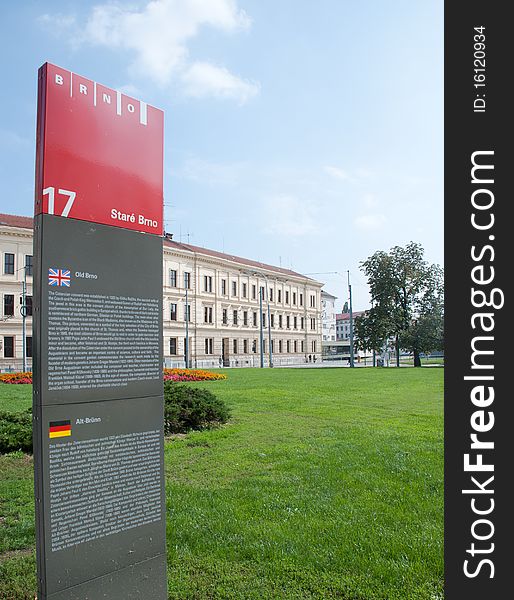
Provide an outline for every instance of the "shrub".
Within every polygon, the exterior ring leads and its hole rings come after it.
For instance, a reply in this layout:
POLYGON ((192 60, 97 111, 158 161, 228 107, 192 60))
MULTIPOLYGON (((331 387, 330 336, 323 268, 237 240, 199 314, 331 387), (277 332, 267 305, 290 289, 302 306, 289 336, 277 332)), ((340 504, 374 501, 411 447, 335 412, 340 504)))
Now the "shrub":
POLYGON ((21 413, 11 413, 0 410, 0 453, 6 453, 20 450, 25 452, 32 453, 32 419, 31 408, 29 411, 21 413))
POLYGON ((219 424, 226 423, 230 417, 230 411, 224 402, 218 398, 209 390, 182 385, 178 385, 171 381, 165 381, 164 386, 164 398, 165 402, 164 427, 165 434, 176 433, 184 433, 190 430, 199 430, 209 428, 219 424))

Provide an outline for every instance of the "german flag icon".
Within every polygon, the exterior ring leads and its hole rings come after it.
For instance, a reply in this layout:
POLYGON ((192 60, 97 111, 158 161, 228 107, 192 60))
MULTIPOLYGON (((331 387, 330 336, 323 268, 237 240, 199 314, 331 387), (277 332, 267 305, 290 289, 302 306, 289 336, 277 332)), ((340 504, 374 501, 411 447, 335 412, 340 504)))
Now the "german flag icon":
POLYGON ((49 422, 49 438, 55 438, 71 436, 71 420, 65 420, 61 421, 49 422))

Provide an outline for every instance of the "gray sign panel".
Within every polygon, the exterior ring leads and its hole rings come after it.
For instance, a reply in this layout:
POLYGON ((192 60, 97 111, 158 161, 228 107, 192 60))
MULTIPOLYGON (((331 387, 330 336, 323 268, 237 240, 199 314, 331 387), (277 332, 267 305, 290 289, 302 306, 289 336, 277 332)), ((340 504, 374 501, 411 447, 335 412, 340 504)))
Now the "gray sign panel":
POLYGON ((51 404, 158 395, 162 393, 162 238, 113 227, 49 215, 39 215, 36 219, 36 243, 42 239, 40 271, 41 300, 39 320, 41 350, 37 366, 39 404, 51 404))
POLYGON ((166 599, 164 468, 163 461, 162 304, 162 239, 152 235, 50 215, 37 215, 35 222, 35 288, 34 441, 39 599, 166 599))

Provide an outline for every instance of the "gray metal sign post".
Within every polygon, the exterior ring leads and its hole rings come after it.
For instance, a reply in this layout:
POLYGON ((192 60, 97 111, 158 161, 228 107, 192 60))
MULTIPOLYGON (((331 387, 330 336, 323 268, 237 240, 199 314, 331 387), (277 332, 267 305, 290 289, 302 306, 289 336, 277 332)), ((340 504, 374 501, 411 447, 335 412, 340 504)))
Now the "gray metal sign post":
MULTIPOLYGON (((123 207, 124 197, 102 196, 102 188, 111 192, 124 181, 122 172, 105 184, 106 163, 87 173, 100 197, 85 193, 90 181, 81 181, 87 147, 61 159, 59 176, 71 183, 76 177, 76 192, 69 183, 50 188, 53 153, 61 150, 71 129, 80 130, 88 120, 96 118, 96 104, 86 105, 73 85, 93 85, 61 69, 45 64, 43 75, 45 94, 40 91, 34 249, 34 393, 33 402, 38 600, 163 600, 167 599, 163 433, 162 327, 162 236, 106 222, 112 205, 123 207), (58 205, 58 195, 76 194, 76 211, 58 205), (70 108, 60 113, 61 104, 70 108), (52 146, 53 135, 59 143, 52 146), (47 191, 55 189, 55 198, 47 191)), ((97 120, 91 135, 106 140, 112 149, 114 166, 119 170, 126 152, 141 151, 129 145, 132 127, 143 140, 149 134, 145 129, 154 113, 144 106, 146 124, 130 120, 133 110, 126 108, 127 125, 115 120, 112 129, 97 120), (116 143, 119 135, 124 147, 116 143)), ((119 118, 123 118, 123 106, 133 106, 119 96, 119 118)), ((94 152, 96 138, 89 147, 94 152)))

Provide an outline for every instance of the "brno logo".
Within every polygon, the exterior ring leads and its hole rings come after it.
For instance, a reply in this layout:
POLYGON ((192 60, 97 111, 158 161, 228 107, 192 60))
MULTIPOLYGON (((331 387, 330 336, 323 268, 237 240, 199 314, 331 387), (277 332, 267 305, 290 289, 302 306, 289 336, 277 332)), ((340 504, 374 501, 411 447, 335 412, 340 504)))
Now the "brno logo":
MULTIPOLYGON (((146 102, 130 99, 130 102, 122 102, 122 93, 99 85, 95 82, 77 81, 77 78, 73 79, 73 73, 69 72, 69 89, 70 97, 77 95, 91 99, 91 105, 95 107, 100 104, 116 106, 116 115, 121 116, 124 112, 131 114, 139 113, 139 124, 146 126, 148 121, 148 112, 146 102)), ((68 87, 67 77, 60 73, 55 73, 54 80, 55 85, 63 87, 68 87)))

